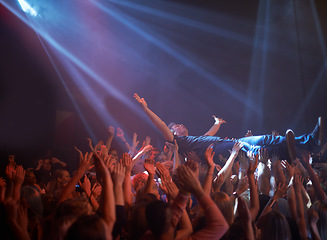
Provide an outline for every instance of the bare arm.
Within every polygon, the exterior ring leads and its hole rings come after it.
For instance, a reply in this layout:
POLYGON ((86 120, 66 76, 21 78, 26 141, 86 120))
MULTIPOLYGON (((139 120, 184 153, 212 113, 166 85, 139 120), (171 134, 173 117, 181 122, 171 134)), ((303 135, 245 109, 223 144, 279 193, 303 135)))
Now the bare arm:
POLYGON ((139 97, 135 92, 134 97, 139 103, 142 107, 144 111, 148 116, 154 125, 160 130, 164 137, 167 141, 171 142, 175 139, 174 138, 173 134, 165 123, 153 112, 148 108, 146 101, 142 98, 139 97))
POLYGON ((81 160, 79 168, 76 172, 76 173, 72 178, 67 184, 63 190, 62 192, 58 203, 60 203, 64 201, 69 198, 69 197, 74 190, 76 185, 80 179, 85 173, 89 168, 89 167, 91 164, 91 159, 93 155, 92 153, 86 153, 84 157, 81 160))
POLYGON ((249 184, 250 192, 250 209, 249 209, 251 216, 252 220, 254 221, 256 218, 260 208, 258 191, 257 188, 255 181, 254 173, 256 169, 257 168, 259 155, 258 154, 254 156, 254 163, 250 162, 249 167, 247 171, 248 180, 249 184))
POLYGON ((229 158, 222 169, 220 171, 218 174, 219 177, 222 173, 224 177, 224 181, 228 177, 230 172, 231 172, 235 158, 237 157, 239 150, 243 147, 242 143, 238 142, 236 142, 233 147, 231 154, 229 158))
POLYGON ((203 135, 208 136, 213 136, 217 133, 220 128, 220 126, 224 123, 226 123, 226 121, 221 118, 217 118, 214 114, 212 117, 214 118, 215 122, 211 128, 203 135))
POLYGON ((316 174, 312 168, 309 162, 309 158, 308 154, 303 154, 301 158, 301 161, 303 165, 306 169, 309 175, 312 182, 312 185, 315 191, 317 199, 319 200, 326 201, 327 199, 327 197, 321 186, 318 178, 316 174))
POLYGON ((304 207, 302 198, 301 187, 303 180, 301 177, 301 175, 296 175, 294 176, 294 180, 293 182, 296 199, 297 207, 297 218, 296 220, 301 238, 302 239, 306 239, 307 237, 306 225, 305 221, 304 212, 304 207))
POLYGON ((124 206, 124 198, 123 185, 125 174, 125 168, 122 163, 122 159, 120 162, 116 163, 113 171, 112 176, 114 184, 114 190, 115 200, 115 204, 118 205, 124 206))
POLYGON ((155 171, 154 160, 146 159, 144 162, 144 167, 145 169, 148 173, 148 178, 144 189, 144 193, 151 193, 151 192, 154 182, 155 171))
POLYGON ((112 231, 114 224, 116 220, 115 205, 115 199, 112 179, 108 169, 105 165, 104 162, 98 154, 97 152, 94 152, 94 159, 97 177, 98 180, 102 186, 102 201, 100 207, 103 213, 103 218, 107 225, 107 227, 108 225, 110 236, 112 231))
POLYGON ((127 149, 127 151, 130 151, 131 147, 127 141, 126 140, 124 136, 124 133, 122 129, 121 128, 117 128, 117 137, 121 139, 121 140, 124 144, 127 149))
POLYGON ((131 176, 132 164, 132 160, 129 154, 125 153, 124 153, 122 157, 123 162, 123 166, 124 164, 126 170, 125 173, 124 181, 123 185, 124 195, 125 207, 130 208, 128 207, 132 206, 133 201, 132 196, 133 195, 131 189, 131 176))
POLYGON ((203 185, 203 189, 205 193, 210 195, 211 191, 213 174, 214 173, 215 165, 213 161, 213 158, 215 154, 215 152, 213 152, 213 150, 211 146, 209 146, 206 150, 205 155, 205 159, 207 163, 208 167, 208 168, 205 180, 203 185))
POLYGON ((114 137, 115 129, 113 126, 109 126, 108 130, 107 128, 108 136, 108 137, 106 141, 106 144, 105 144, 109 152, 113 138, 114 137))

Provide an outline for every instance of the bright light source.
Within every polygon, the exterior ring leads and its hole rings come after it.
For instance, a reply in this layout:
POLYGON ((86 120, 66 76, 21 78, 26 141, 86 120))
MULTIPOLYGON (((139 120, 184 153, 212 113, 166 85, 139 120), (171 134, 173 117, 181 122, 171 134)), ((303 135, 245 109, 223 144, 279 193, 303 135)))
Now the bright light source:
POLYGON ((29 14, 33 16, 37 16, 37 13, 26 1, 22 0, 18 0, 19 3, 21 7, 24 12, 29 14))

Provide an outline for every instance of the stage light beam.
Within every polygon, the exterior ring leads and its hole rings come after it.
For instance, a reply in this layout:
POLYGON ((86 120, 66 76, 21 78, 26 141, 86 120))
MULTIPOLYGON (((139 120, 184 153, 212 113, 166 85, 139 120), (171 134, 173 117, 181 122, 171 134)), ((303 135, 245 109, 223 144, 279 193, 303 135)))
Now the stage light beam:
POLYGON ((37 16, 38 15, 37 13, 26 1, 22 0, 18 0, 19 3, 21 7, 24 12, 29 14, 33 16, 37 16))

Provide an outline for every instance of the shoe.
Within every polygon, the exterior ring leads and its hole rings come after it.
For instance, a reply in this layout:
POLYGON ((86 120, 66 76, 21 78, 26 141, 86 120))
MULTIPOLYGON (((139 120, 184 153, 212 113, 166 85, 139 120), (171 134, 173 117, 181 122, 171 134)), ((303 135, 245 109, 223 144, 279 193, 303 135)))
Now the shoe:
POLYGON ((296 159, 297 156, 295 144, 295 137, 294 132, 290 129, 289 128, 286 132, 286 142, 288 153, 289 158, 291 162, 296 159))
POLYGON ((320 117, 319 116, 318 121, 314 129, 311 134, 312 138, 314 139, 318 146, 322 146, 321 145, 323 141, 323 126, 322 117, 320 117))

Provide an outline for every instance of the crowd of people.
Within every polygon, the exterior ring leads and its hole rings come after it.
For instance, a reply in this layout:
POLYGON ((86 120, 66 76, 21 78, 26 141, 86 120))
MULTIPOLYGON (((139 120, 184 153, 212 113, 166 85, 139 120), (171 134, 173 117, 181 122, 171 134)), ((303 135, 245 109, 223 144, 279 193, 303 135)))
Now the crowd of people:
POLYGON ((188 136, 188 130, 181 124, 166 125, 160 118, 149 109, 144 99, 135 94, 135 98, 153 123, 162 133, 167 142, 161 149, 152 146, 150 136, 141 145, 135 132, 131 143, 127 142, 122 129, 109 126, 107 140, 94 143, 89 139, 89 150, 83 151, 74 147, 79 156, 79 167, 72 174, 67 171, 67 163, 54 157, 40 160, 35 168, 26 168, 16 164, 14 155, 10 155, 4 176, 0 178, 0 228, 1 239, 166 239, 257 239, 261 240, 278 239, 327 239, 327 163, 322 163, 311 155, 320 145, 320 152, 315 157, 324 155, 327 147, 322 141, 322 122, 321 117, 313 132, 296 138, 291 130, 284 137, 277 134, 258 136, 253 136, 250 132, 243 138, 236 140, 223 139, 214 136, 225 121, 214 116, 215 124, 201 137, 188 136), (111 146, 113 140, 124 144, 125 152, 121 154, 111 146), (286 148, 288 154, 283 153, 286 148))

